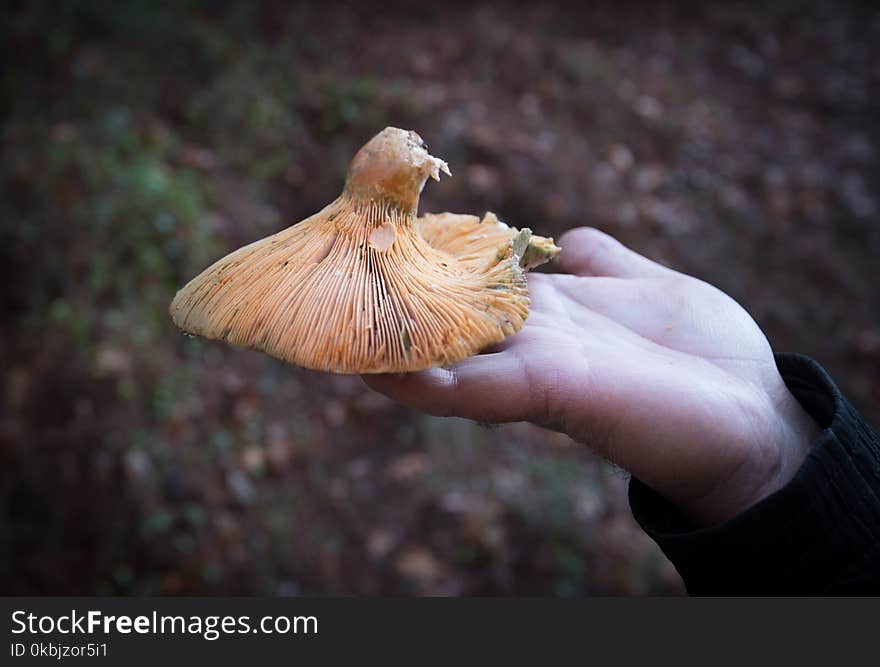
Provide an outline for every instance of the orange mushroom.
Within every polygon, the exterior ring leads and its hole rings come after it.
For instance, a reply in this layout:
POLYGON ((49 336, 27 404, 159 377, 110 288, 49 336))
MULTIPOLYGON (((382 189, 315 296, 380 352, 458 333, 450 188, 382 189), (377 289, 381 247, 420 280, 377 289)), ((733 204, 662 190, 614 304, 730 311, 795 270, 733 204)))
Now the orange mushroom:
POLYGON ((516 332, 527 318, 529 301, 524 270, 552 258, 560 250, 549 240, 503 225, 490 212, 484 219, 447 213, 416 218, 419 195, 428 177, 439 180, 440 171, 450 174, 445 162, 430 155, 417 133, 388 127, 361 148, 351 162, 342 195, 318 213, 278 233, 236 250, 206 269, 178 292, 169 309, 174 322, 188 333, 256 349, 299 366, 321 371, 353 374, 415 371, 457 362, 516 332))

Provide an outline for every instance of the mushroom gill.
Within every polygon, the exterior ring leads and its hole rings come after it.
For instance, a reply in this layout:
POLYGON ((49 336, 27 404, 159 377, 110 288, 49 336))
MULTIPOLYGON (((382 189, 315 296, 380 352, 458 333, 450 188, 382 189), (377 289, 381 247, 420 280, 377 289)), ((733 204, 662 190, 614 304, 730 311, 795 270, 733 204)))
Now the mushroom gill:
POLYGON ((416 219, 419 195, 428 177, 439 180, 439 172, 449 173, 446 163, 430 155, 417 133, 388 127, 360 149, 351 162, 342 195, 318 213, 278 233, 234 251, 202 272, 178 292, 169 309, 174 323, 186 332, 259 350, 294 364, 320 371, 353 374, 415 371, 457 362, 516 332, 527 318, 529 301, 524 269, 551 258, 558 250, 551 241, 505 226, 490 213, 481 221, 473 216, 444 214, 416 219))

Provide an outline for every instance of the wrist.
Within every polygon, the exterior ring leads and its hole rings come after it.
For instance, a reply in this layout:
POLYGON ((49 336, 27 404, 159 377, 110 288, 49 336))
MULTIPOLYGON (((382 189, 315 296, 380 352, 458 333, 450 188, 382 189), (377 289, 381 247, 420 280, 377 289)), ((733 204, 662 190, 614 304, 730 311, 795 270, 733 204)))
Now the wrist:
POLYGON ((769 476, 761 491, 751 505, 776 492, 790 482, 800 468, 809 453, 811 446, 821 435, 821 428, 807 413, 797 400, 783 384, 778 394, 779 398, 774 402, 776 407, 775 413, 780 424, 779 449, 779 461, 769 476))
POLYGON ((780 378, 779 386, 769 393, 763 409, 757 411, 761 416, 757 418, 762 425, 745 441, 748 454, 735 473, 728 477, 726 484, 710 497, 702 497, 698 503, 690 503, 683 508, 698 524, 706 526, 729 520, 781 489, 792 480, 809 453, 811 447, 821 433, 821 429, 788 390, 780 378))

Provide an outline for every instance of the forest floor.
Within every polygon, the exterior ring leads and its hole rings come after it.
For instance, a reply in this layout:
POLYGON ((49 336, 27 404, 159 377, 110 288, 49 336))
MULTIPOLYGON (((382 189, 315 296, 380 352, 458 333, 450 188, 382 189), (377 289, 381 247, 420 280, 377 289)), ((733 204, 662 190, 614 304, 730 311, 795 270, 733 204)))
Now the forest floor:
POLYGON ((3 335, 0 434, 0 592, 7 594, 649 594, 682 592, 676 572, 633 521, 626 500, 626 476, 565 437, 523 423, 490 428, 462 420, 429 418, 368 391, 359 378, 309 373, 252 352, 184 337, 173 327, 166 310, 176 289, 221 254, 300 220, 337 196, 352 152, 386 124, 417 130, 451 167, 454 177, 426 186, 421 211, 496 212, 504 221, 552 236, 579 225, 598 226, 648 256, 713 283, 740 301, 762 326, 775 349, 803 352, 821 360, 864 414, 880 422, 880 249, 878 153, 880 14, 866 5, 820 2, 706 7, 698 3, 482 4, 375 10, 369 4, 175 3, 176 10, 134 0, 115 4, 19 2, 4 17, 2 168, 3 335))

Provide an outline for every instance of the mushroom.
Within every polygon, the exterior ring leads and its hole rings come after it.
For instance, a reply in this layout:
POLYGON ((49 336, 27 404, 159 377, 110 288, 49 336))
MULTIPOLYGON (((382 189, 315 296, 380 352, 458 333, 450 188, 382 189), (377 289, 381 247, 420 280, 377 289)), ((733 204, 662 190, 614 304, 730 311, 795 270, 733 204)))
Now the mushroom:
POLYGON ((297 365, 320 371, 349 374, 407 372, 455 363, 516 332, 528 316, 529 296, 524 270, 548 260, 560 251, 552 241, 502 224, 491 212, 482 218, 447 213, 416 218, 419 195, 428 177, 439 180, 440 172, 450 174, 445 162, 431 155, 417 133, 388 127, 363 146, 351 161, 342 195, 318 213, 282 231, 232 252, 202 272, 178 292, 169 308, 175 324, 188 333, 255 349, 297 365))
MULTIPOLYGON (((417 230, 430 245, 453 255, 460 263, 479 267, 501 247, 521 233, 518 229, 509 226, 499 220, 493 212, 487 212, 481 221, 477 216, 451 213, 428 214, 416 220, 417 230)), ((561 249, 553 243, 553 239, 531 235, 530 230, 522 230, 530 232, 525 250, 520 258, 520 266, 525 270, 529 270, 547 262, 558 254, 561 249)))

